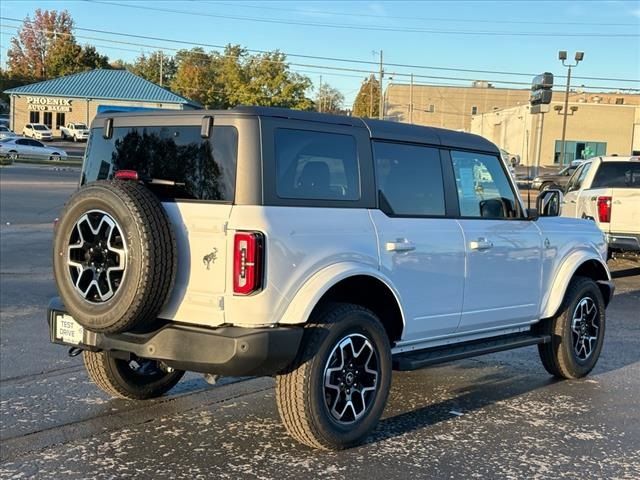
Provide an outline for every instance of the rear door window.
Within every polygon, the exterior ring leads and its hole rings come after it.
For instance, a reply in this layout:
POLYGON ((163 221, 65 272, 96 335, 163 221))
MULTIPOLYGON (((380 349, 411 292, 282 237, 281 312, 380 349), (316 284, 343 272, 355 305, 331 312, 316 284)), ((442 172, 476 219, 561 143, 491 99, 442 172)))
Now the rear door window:
POLYGON ((595 175, 591 188, 640 188, 640 162, 624 161, 626 162, 602 162, 595 175))
POLYGON ((358 167, 358 157, 355 139, 352 135, 305 130, 278 128, 275 132, 276 190, 278 197, 289 199, 338 200, 358 200, 360 196, 360 179, 358 167))
POLYGON ((112 179, 118 170, 134 170, 144 180, 148 187, 163 199, 234 202, 238 140, 238 134, 236 128, 229 126, 214 126, 210 139, 201 139, 201 126, 189 126, 115 127, 111 139, 103 138, 101 128, 93 129, 83 171, 83 184, 98 180, 112 179))
POLYGON ((412 145, 383 142, 375 141, 373 145, 376 172, 377 184, 382 197, 394 214, 404 216, 445 216, 445 199, 442 169, 439 150, 434 148, 412 145))

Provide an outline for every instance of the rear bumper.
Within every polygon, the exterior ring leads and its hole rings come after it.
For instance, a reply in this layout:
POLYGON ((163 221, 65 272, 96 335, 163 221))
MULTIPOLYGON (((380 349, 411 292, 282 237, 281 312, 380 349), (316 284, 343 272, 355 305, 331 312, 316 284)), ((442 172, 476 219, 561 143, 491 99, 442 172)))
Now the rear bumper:
POLYGON ((139 357, 163 361, 167 365, 177 369, 231 376, 247 376, 272 375, 282 370, 294 360, 301 341, 303 331, 301 327, 246 328, 234 327, 209 328, 189 325, 169 323, 163 325, 155 331, 142 333, 103 334, 84 330, 81 343, 71 344, 56 337, 56 320, 63 315, 68 315, 57 296, 50 302, 47 316, 49 324, 51 342, 94 351, 101 350, 133 354, 139 357))
POLYGON ((608 233, 606 236, 606 240, 610 249, 617 251, 640 252, 640 235, 636 234, 622 233, 608 233))

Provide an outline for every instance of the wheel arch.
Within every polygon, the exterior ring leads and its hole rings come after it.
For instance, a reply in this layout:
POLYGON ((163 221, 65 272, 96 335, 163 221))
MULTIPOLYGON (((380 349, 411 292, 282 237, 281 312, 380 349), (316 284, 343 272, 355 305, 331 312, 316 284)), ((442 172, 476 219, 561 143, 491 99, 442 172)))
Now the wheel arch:
POLYGON ((378 271, 371 267, 354 264, 337 264, 326 268, 316 274, 298 290, 279 323, 288 324, 306 323, 316 310, 322 308, 328 303, 335 302, 352 303, 360 305, 373 311, 380 319, 389 337, 389 341, 392 345, 401 339, 405 326, 404 313, 401 305, 399 293, 393 288, 391 282, 378 271))
POLYGON ((604 297, 605 305, 608 305, 613 295, 613 286, 608 268, 602 260, 589 252, 581 251, 569 256, 559 268, 551 285, 541 311, 541 318, 548 318, 554 316, 557 312, 561 305, 570 282, 576 276, 583 276, 593 279, 597 284, 604 297))

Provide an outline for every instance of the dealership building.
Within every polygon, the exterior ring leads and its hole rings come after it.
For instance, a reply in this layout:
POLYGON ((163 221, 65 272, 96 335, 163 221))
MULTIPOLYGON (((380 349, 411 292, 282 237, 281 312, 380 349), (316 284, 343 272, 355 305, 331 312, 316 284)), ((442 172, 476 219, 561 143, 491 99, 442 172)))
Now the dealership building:
POLYGON ((10 95, 10 106, 9 117, 12 130, 21 134, 26 123, 42 123, 51 128, 55 136, 59 134, 59 128, 71 122, 81 122, 89 125, 99 112, 165 109, 183 110, 201 108, 197 103, 173 93, 126 70, 114 70, 98 69, 13 88, 3 92, 10 95))

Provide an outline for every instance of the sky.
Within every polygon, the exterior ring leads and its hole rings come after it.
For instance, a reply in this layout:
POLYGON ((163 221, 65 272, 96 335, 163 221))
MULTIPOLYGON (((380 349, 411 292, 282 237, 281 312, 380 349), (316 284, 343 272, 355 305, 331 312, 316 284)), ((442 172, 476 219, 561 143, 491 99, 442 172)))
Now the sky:
MULTIPOLYGON (((472 80, 488 80, 498 87, 527 88, 533 74, 549 71, 558 76, 567 74, 558 57, 558 50, 566 50, 570 60, 576 51, 585 51, 584 59, 573 72, 572 86, 596 87, 604 91, 626 88, 640 89, 640 0, 619 1, 481 0, 449 1, 298 1, 223 0, 215 1, 41 0, 3 0, 0 4, 0 62, 5 66, 7 49, 19 23, 9 19, 24 19, 38 8, 70 11, 75 22, 77 41, 94 45, 111 60, 120 59, 131 61, 141 54, 161 49, 170 56, 177 49, 200 45, 207 50, 230 43, 256 50, 279 50, 287 54, 292 69, 310 77, 316 87, 321 81, 339 89, 345 97, 346 107, 351 105, 367 72, 378 71, 379 51, 383 52, 385 83, 409 83, 409 74, 414 74, 414 83, 461 85, 470 85, 472 80), (142 39, 125 35, 147 36, 155 39, 142 39), (102 30, 93 33, 82 29, 102 30)), ((556 78, 556 85, 564 84, 564 78, 556 78)))

